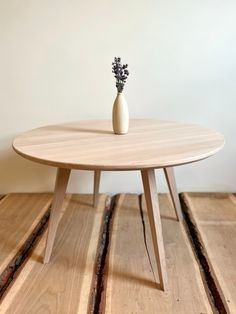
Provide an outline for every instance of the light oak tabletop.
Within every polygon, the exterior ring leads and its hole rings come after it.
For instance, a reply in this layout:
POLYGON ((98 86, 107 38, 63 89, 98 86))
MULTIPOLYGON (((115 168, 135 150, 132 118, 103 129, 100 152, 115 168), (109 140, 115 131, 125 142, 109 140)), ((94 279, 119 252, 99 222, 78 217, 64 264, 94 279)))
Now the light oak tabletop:
POLYGON ((153 168, 160 168, 179 165, 194 162, 208 157, 214 154, 222 148, 224 144, 224 136, 217 132, 202 126, 191 124, 185 124, 168 121, 164 121, 144 119, 130 120, 130 124, 129 133, 125 135, 115 135, 112 130, 112 124, 110 120, 91 120, 75 122, 57 125, 46 126, 29 131, 17 137, 13 143, 13 148, 17 153, 30 160, 44 164, 62 168, 93 170, 133 170, 153 168))

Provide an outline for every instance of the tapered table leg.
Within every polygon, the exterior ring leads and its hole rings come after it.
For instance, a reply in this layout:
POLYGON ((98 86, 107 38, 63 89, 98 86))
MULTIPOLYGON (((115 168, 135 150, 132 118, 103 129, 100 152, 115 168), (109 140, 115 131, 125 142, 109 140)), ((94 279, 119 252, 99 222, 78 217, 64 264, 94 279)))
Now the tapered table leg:
POLYGON ((48 263, 50 259, 51 254, 58 225, 60 217, 63 202, 68 182, 71 170, 69 169, 58 168, 55 186, 53 199, 50 217, 48 231, 47 240, 44 258, 44 263, 48 263))
POLYGON ((167 276, 165 256, 164 246, 163 241, 162 230, 157 192, 156 186, 155 175, 154 169, 148 169, 146 170, 141 170, 143 184, 146 202, 148 215, 150 224, 153 243, 156 261, 159 275, 161 288, 165 291, 167 288, 167 276))
POLYGON ((93 196, 93 206, 96 207, 97 207, 99 195, 99 191, 100 181, 101 171, 99 170, 95 170, 94 173, 94 179, 93 196))
POLYGON ((183 218, 181 207, 178 195, 175 178, 174 173, 174 169, 171 167, 167 167, 169 168, 164 168, 164 171, 166 179, 169 189, 171 197, 176 214, 178 220, 181 221, 183 218))

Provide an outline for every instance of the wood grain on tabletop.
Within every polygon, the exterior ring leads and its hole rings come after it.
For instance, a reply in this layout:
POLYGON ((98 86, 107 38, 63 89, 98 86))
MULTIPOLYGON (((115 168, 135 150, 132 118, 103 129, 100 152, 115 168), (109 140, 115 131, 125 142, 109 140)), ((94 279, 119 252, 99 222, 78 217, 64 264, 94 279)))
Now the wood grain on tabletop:
POLYGON ((14 140, 13 145, 15 151, 26 158, 38 162, 59 167, 92 170, 98 169, 103 170, 131 170, 147 168, 157 168, 188 163, 203 159, 212 155, 221 149, 224 144, 224 139, 221 134, 213 130, 197 125, 155 120, 130 120, 130 124, 129 133, 125 135, 115 135, 112 131, 111 121, 107 120, 97 120, 83 121, 65 124, 48 126, 29 131, 19 136, 14 140))

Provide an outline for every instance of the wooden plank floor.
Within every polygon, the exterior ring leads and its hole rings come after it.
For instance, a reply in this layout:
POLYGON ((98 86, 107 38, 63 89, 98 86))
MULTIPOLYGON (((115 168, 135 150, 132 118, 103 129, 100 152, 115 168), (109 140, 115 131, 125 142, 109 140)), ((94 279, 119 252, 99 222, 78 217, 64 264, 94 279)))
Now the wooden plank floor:
POLYGON ((196 229, 197 235, 201 243, 203 252, 205 255, 217 288, 225 307, 227 313, 236 313, 236 198, 233 194, 219 193, 218 194, 214 193, 184 193, 183 196, 190 218, 196 229))
POLYGON ((235 267, 236 263, 236 197, 231 194, 219 194, 183 193, 181 199, 187 225, 177 222, 169 195, 159 195, 169 283, 169 289, 163 293, 158 287, 158 279, 144 197, 133 194, 123 194, 112 198, 101 193, 97 208, 92 208, 92 195, 67 195, 63 206, 63 210, 50 263, 45 265, 42 262, 46 238, 46 227, 49 207, 52 199, 52 194, 13 194, 3 197, 0 201, 0 293, 2 286, 4 294, 0 295, 0 314, 51 313, 73 314, 96 313, 145 313, 175 314, 208 313, 235 313, 236 291, 235 267), (213 275, 213 280, 225 309, 220 308, 212 300, 213 289, 205 277, 204 270, 208 266, 213 275), (203 264, 197 253, 198 248, 207 258, 203 264), (6 275, 12 272, 10 285, 4 285, 6 275), (198 236, 194 237, 188 230, 193 226, 198 236), (196 240, 200 248, 195 247, 196 240))
POLYGON ((149 227, 147 214, 143 200, 143 218, 145 226, 145 231, 150 257, 150 261, 145 247, 143 227, 139 209, 139 199, 137 195, 123 195, 120 200, 115 210, 114 219, 111 234, 106 290, 104 291, 103 306, 105 313, 150 313, 212 313, 211 307, 208 300, 203 284, 198 266, 183 227, 176 219, 171 203, 170 198, 165 195, 160 195, 160 203, 167 263, 167 267, 169 282, 169 291, 163 292, 157 288, 156 282, 159 282, 151 239, 151 232, 149 227))
POLYGON ((49 264, 43 264, 42 259, 45 245, 46 235, 45 233, 42 238, 34 250, 17 279, 8 292, 2 302, 0 309, 0 313, 87 313, 89 306, 89 297, 92 287, 93 272, 105 206, 106 195, 101 196, 96 210, 91 206, 92 202, 92 196, 79 196, 73 195, 65 204, 65 210, 60 222, 52 256, 49 264))
POLYGON ((21 253, 24 249, 24 247, 37 226, 40 222, 45 214, 48 210, 51 202, 52 196, 51 194, 9 194, 0 200, 0 295, 2 287, 9 276, 13 267, 15 267, 15 262, 18 257, 18 261, 21 253))

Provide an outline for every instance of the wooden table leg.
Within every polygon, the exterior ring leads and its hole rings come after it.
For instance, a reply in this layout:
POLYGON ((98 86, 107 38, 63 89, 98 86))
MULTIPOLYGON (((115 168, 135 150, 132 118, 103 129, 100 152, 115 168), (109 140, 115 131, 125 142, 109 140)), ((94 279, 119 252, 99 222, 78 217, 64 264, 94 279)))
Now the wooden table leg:
POLYGON ((93 199, 93 206, 96 207, 97 207, 99 195, 99 191, 100 181, 101 171, 99 170, 95 170, 94 173, 94 182, 93 199))
POLYGON ((156 186, 155 175, 154 169, 147 169, 145 170, 141 170, 143 184, 146 202, 148 215, 150 224, 153 243, 156 260, 160 281, 161 289, 166 290, 167 288, 167 276, 165 256, 164 246, 163 241, 162 230, 157 192, 156 186))
POLYGON ((181 207, 178 195, 175 178, 174 173, 174 169, 171 167, 167 167, 169 168, 163 168, 164 170, 165 175, 166 179, 169 189, 171 197, 176 214, 178 220, 181 221, 183 218, 181 207))
POLYGON ((47 240, 44 258, 44 263, 48 263, 49 262, 56 233, 59 221, 63 202, 66 190, 70 175, 71 170, 69 169, 58 168, 55 186, 53 199, 50 217, 48 231, 47 240))

